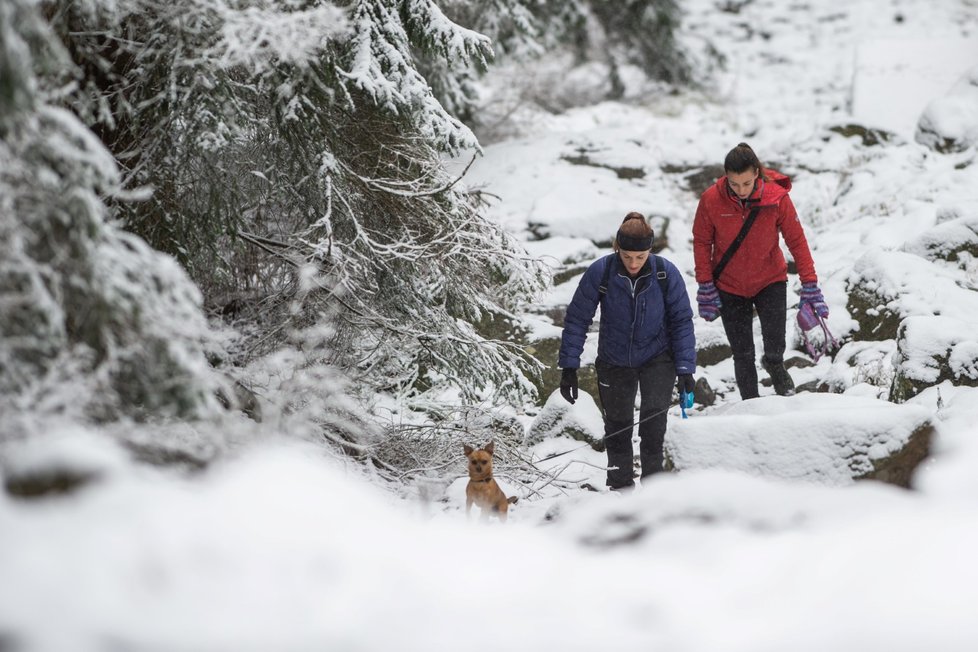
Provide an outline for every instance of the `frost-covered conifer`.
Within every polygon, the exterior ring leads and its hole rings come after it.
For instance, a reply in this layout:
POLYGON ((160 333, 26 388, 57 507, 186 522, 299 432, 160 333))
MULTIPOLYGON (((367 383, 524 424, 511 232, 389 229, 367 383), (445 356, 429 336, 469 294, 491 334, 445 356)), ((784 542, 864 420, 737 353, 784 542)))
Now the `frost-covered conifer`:
POLYGON ((328 360, 360 380, 364 388, 418 391, 448 383, 471 397, 490 387, 516 397, 530 390, 516 369, 531 370, 530 362, 518 348, 493 339, 485 325, 503 320, 544 285, 542 268, 528 260, 517 241, 480 215, 478 202, 445 169, 444 156, 478 149, 473 133, 439 103, 417 62, 420 55, 465 72, 484 64, 491 51, 488 37, 450 21, 433 0, 351 0, 344 2, 277 0, 151 0, 67 2, 54 1, 51 22, 82 73, 68 102, 110 148, 123 171, 123 183, 131 198, 113 204, 129 229, 181 259, 201 287, 210 307, 241 319, 251 338, 242 348, 244 359, 274 349, 298 330, 329 323, 328 360), (300 287, 297 270, 313 267, 317 288, 294 300, 300 287))
POLYGON ((681 17, 678 0, 621 0, 614 2, 603 0, 591 0, 588 4, 604 34, 605 45, 613 67, 628 63, 639 67, 651 78, 679 85, 692 83, 696 75, 690 54, 677 40, 676 34, 679 29, 681 17))
MULTIPOLYGON (((624 66, 634 66, 649 79, 679 86, 699 84, 709 78, 708 67, 720 60, 709 44, 689 38, 691 31, 682 29, 682 13, 677 0, 454 0, 445 3, 446 13, 459 22, 487 35, 497 53, 497 61, 517 59, 527 61, 545 53, 568 52, 575 65, 593 61, 604 65, 608 72, 606 97, 615 98, 624 92, 621 71, 624 66)), ((426 72, 443 104, 456 115, 462 116, 471 125, 485 125, 479 111, 480 100, 472 71, 463 76, 439 63, 423 60, 426 72)), ((532 71, 529 80, 514 79, 513 84, 528 83, 526 95, 547 106, 567 106, 565 101, 548 95, 548 88, 533 88, 532 71)))
POLYGON ((57 79, 67 60, 30 0, 10 0, 0 3, 0 248, 0 411, 7 427, 15 414, 55 413, 104 420, 126 415, 138 418, 164 414, 186 416, 202 413, 211 401, 211 383, 201 344, 206 332, 199 293, 175 261, 150 249, 143 241, 106 223, 107 213, 101 197, 113 194, 119 187, 117 167, 110 153, 72 113, 51 105, 38 76, 57 79))

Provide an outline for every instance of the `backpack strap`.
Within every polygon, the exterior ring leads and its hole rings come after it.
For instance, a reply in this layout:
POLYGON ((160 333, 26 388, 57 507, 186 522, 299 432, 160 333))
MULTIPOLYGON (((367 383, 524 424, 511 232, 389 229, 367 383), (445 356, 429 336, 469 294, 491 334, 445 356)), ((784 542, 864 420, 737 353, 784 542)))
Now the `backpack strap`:
POLYGON ((613 262, 613 257, 618 255, 613 253, 606 257, 606 263, 601 282, 598 289, 599 295, 603 296, 607 294, 610 277, 611 269, 613 262))
MULTIPOLYGON (((652 263, 652 268, 659 284, 664 302, 668 295, 668 277, 662 258, 654 254, 650 256, 652 263)), ((608 258, 604 271, 601 282, 598 289, 599 295, 603 295, 607 294, 608 287, 613 260, 611 257, 617 254, 611 254, 608 258)))
POLYGON ((663 321, 668 329, 670 324, 669 319, 668 288, 668 277, 665 265, 663 259, 656 255, 652 255, 653 265, 653 269, 660 287, 663 303, 663 321))
POLYGON ((656 255, 652 255, 651 257, 653 261, 653 269, 655 272, 657 280, 660 286, 661 293, 664 301, 666 301, 668 294, 668 278, 667 273, 663 259, 656 255))

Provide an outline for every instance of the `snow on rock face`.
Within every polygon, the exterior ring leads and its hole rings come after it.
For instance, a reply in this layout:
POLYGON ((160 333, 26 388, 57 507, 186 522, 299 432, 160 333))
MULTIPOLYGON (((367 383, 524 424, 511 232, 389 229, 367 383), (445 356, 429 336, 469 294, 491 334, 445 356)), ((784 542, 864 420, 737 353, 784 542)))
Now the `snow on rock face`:
POLYGON ((81 426, 70 423, 51 426, 51 431, 8 444, 0 455, 0 476, 3 480, 3 489, 11 496, 22 498, 34 498, 71 493, 91 483, 116 474, 127 466, 126 452, 108 438, 99 435, 81 426))
POLYGON ((802 394, 792 397, 765 397, 735 404, 711 413, 709 418, 692 418, 672 424, 666 438, 667 461, 677 470, 718 468, 746 472, 751 474, 835 486, 847 485, 858 479, 875 479, 909 487, 912 471, 927 455, 932 428, 929 411, 920 406, 898 405, 868 398, 820 394, 802 394))
MULTIPOLYGON (((969 264, 978 259, 978 209, 971 208, 969 217, 954 217, 931 228, 903 246, 902 250, 932 261, 946 261, 961 269, 967 270, 969 264)), ((957 210, 952 208, 946 212, 956 216, 957 210)), ((978 113, 978 103, 975 108, 978 113)))
POLYGON ((526 445, 534 445, 546 440, 561 436, 567 436, 571 439, 596 445, 602 440, 603 430, 600 412, 596 402, 586 391, 580 391, 576 402, 573 406, 565 402, 559 391, 553 391, 545 405, 528 429, 526 440, 526 445))
POLYGON ((946 34, 940 38, 910 38, 906 37, 869 39, 859 45, 856 56, 856 67, 853 83, 852 113, 856 120, 872 126, 882 127, 909 139, 913 136, 916 124, 918 142, 922 142, 920 134, 924 124, 950 129, 959 125, 957 118, 964 116, 958 110, 955 89, 946 97, 956 106, 941 106, 942 99, 928 106, 927 101, 944 93, 953 86, 956 90, 955 80, 967 70, 968 63, 978 56, 978 39, 957 37, 946 34), (923 111, 924 119, 917 123, 923 111))
POLYGON ((918 256, 902 252, 871 250, 856 261, 847 281, 849 295, 847 309, 859 324, 859 330, 852 334, 854 339, 879 341, 896 338, 901 321, 910 316, 939 315, 953 305, 958 313, 978 316, 978 295, 960 286, 955 275, 918 256))
POLYGON ((955 84, 945 96, 935 99, 929 104, 918 122, 915 138, 918 142, 940 152, 958 152, 978 144, 978 67, 974 67, 955 84))
POLYGON ((732 351, 720 320, 709 322, 698 320, 693 322, 696 330, 697 356, 697 364, 701 367, 710 366, 731 358, 732 351))
POLYGON ((973 321, 964 321, 949 317, 936 317, 919 316, 908 318, 901 324, 897 340, 897 348, 894 358, 895 375, 890 400, 903 401, 920 393, 924 389, 950 379, 954 385, 978 386, 978 342, 973 321))

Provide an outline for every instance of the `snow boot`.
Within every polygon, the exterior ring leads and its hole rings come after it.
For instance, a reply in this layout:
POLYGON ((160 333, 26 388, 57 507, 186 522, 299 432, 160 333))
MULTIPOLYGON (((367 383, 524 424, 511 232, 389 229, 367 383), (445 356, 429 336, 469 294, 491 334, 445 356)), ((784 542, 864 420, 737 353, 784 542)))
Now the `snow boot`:
POLYGON ((783 362, 773 363, 769 363, 766 359, 762 359, 762 365, 765 370, 770 376, 776 393, 780 396, 793 396, 795 393, 795 387, 791 377, 785 368, 783 362))

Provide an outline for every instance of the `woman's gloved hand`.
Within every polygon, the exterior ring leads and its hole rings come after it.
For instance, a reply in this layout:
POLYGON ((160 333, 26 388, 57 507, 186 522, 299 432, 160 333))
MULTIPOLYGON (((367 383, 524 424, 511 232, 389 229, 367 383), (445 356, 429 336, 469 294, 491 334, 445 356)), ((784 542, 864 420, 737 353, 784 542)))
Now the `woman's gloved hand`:
POLYGON ((698 303, 698 313, 700 317, 707 321, 713 321, 720 315, 721 302, 718 291, 713 282, 700 283, 696 298, 698 303))
POLYGON ((681 394, 685 393, 692 394, 695 388, 695 380, 692 374, 680 374, 677 379, 677 389, 681 394))
POLYGON ((806 303, 810 304, 815 313, 823 319, 829 317, 829 310, 822 293, 817 284, 813 282, 802 283, 802 288, 799 294, 800 298, 799 304, 799 308, 806 303))
POLYGON ((560 386, 560 392, 563 398, 571 404, 575 403, 578 396, 578 384, 577 369, 571 368, 566 368, 562 370, 560 386))

